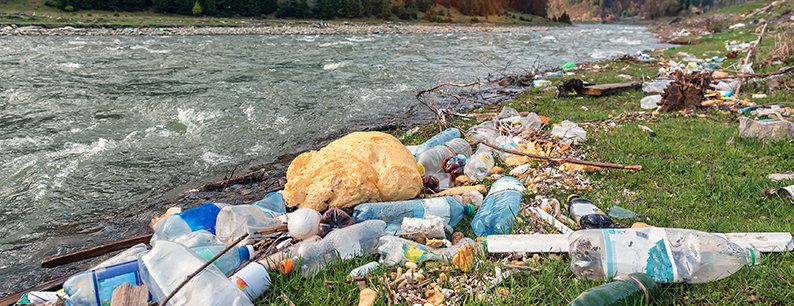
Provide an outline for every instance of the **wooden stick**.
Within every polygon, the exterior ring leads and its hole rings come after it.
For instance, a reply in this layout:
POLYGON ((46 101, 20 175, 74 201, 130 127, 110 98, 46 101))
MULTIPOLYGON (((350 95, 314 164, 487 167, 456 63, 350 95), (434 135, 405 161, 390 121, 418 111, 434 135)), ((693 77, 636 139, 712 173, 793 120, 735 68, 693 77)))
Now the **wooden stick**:
POLYGON ((574 159, 560 157, 556 157, 541 155, 532 154, 528 153, 520 152, 503 148, 481 141, 475 141, 472 145, 482 144, 496 150, 504 152, 511 154, 525 156, 540 159, 561 162, 566 162, 576 164, 580 164, 608 168, 626 169, 633 170, 642 170, 642 165, 628 165, 607 163, 590 161, 586 161, 574 159))
POLYGON ((129 238, 124 239, 98 246, 91 247, 72 252, 54 256, 42 260, 41 267, 47 268, 51 268, 74 262, 99 256, 111 252, 127 248, 140 243, 148 243, 151 239, 153 233, 148 233, 129 238))
POLYGON ((265 229, 259 230, 253 233, 256 235, 266 235, 274 233, 283 232, 288 230, 287 224, 284 224, 265 229))
POLYGON ((758 52, 754 52, 756 48, 758 48, 759 47, 762 40, 763 35, 768 24, 766 23, 765 23, 759 35, 757 40, 753 46, 747 52, 747 54, 744 60, 744 64, 748 64, 749 59, 752 54, 758 52))
POLYGON ((232 180, 234 173, 236 170, 238 166, 239 165, 235 165, 235 166, 232 171, 225 183, 221 191, 225 190, 231 180, 232 180))
POLYGON ((159 305, 165 306, 170 299, 183 287, 193 278, 199 273, 227 252, 232 248, 236 246, 239 242, 246 238, 249 234, 246 232, 238 238, 232 243, 228 245, 220 252, 208 261, 206 262, 195 271, 189 275, 174 289, 171 292, 159 305))

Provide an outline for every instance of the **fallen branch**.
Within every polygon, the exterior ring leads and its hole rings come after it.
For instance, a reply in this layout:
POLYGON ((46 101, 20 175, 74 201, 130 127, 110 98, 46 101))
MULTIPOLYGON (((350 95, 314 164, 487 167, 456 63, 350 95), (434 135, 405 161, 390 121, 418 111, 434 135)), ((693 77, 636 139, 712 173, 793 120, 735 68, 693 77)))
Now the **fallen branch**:
POLYGON ((209 183, 203 185, 196 190, 200 191, 209 191, 222 190, 228 185, 242 184, 246 184, 263 181, 268 176, 264 169, 254 171, 244 175, 237 177, 225 180, 209 183))
POLYGON ((221 190, 221 191, 225 190, 231 180, 232 179, 235 172, 238 166, 236 164, 235 166, 231 172, 228 179, 221 190))
POLYGON ((747 54, 744 60, 744 64, 747 64, 752 54, 753 58, 755 58, 754 54, 757 47, 758 48, 759 47, 762 40, 762 38, 768 24, 766 23, 765 23, 754 45, 748 49, 747 54))
POLYGON ((439 128, 446 125, 445 122, 447 121, 442 117, 444 116, 443 112, 436 107, 433 103, 427 103, 421 99, 421 95, 427 92, 434 92, 438 94, 451 96, 459 100, 464 99, 475 102, 467 98, 461 97, 456 95, 448 94, 438 91, 437 89, 445 85, 455 86, 460 87, 466 87, 475 85, 480 83, 479 82, 475 82, 468 84, 457 84, 449 82, 445 82, 447 83, 440 84, 432 88, 423 90, 417 93, 415 96, 418 102, 426 106, 431 111, 436 115, 436 119, 439 124, 439 128))
POLYGON ((153 234, 152 233, 148 233, 125 239, 98 246, 91 247, 79 250, 46 258, 41 263, 41 267, 47 268, 51 268, 74 262, 99 256, 111 252, 127 248, 140 243, 146 243, 150 241, 153 234))
POLYGON ((287 224, 284 224, 265 229, 259 230, 254 232, 254 235, 266 235, 281 232, 287 231, 288 229, 287 224))
POLYGON ((206 262, 195 271, 189 275, 174 289, 171 292, 159 305, 165 306, 170 299, 183 287, 192 279, 207 267, 235 246, 249 235, 247 232, 238 238, 232 243, 228 245, 220 252, 208 261, 206 262))
POLYGON ((556 157, 526 153, 507 149, 503 148, 481 141, 475 141, 472 145, 482 144, 493 149, 511 154, 525 156, 533 158, 560 162, 564 162, 576 164, 588 165, 606 168, 628 169, 631 170, 642 170, 642 165, 627 165, 607 163, 600 162, 586 161, 574 159, 560 157, 556 157))

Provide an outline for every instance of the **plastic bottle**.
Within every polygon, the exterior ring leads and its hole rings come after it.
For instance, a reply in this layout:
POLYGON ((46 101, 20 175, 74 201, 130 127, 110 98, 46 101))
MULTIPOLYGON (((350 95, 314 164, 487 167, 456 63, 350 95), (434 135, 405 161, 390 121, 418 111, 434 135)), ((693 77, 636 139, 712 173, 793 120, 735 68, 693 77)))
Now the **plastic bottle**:
POLYGON ((310 208, 301 208, 292 213, 289 217, 288 222, 288 230, 290 235, 295 238, 301 240, 317 235, 319 231, 319 224, 322 217, 319 212, 310 208))
POLYGON ((324 237, 333 230, 338 229, 344 228, 355 224, 355 220, 351 217, 345 212, 338 208, 332 207, 325 212, 320 220, 319 226, 319 230, 318 234, 320 237, 324 237))
POLYGON ((451 140, 455 138, 460 138, 461 134, 460 131, 455 128, 449 128, 432 137, 417 147, 414 156, 415 156, 436 146, 442 144, 451 140))
POLYGON ((227 205, 223 204, 219 205, 214 203, 206 203, 202 205, 176 214, 180 216, 188 225, 192 231, 202 230, 206 230, 215 235, 215 228, 217 215, 221 211, 222 207, 227 205))
POLYGON ((492 149, 481 144, 473 156, 468 161, 464 169, 464 173, 474 182, 482 181, 486 177, 487 177, 495 162, 492 155, 492 149))
POLYGON ((474 207, 470 205, 465 206, 450 196, 439 197, 395 202, 369 203, 360 204, 354 208, 354 213, 353 217, 357 223, 368 220, 383 220, 387 223, 386 231, 391 233, 401 230, 402 222, 404 217, 423 218, 429 215, 443 218, 450 226, 455 226, 464 216, 474 214, 474 207))
POLYGON ((424 169, 423 174, 428 174, 443 172, 443 161, 447 158, 453 157, 459 154, 461 154, 468 158, 471 154, 471 148, 467 141, 460 138, 455 138, 455 139, 418 154, 416 157, 417 161, 421 165, 420 169, 424 169))
POLYGON ((274 192, 270 192, 264 197, 260 200, 253 203, 252 204, 262 209, 265 214, 272 218, 277 218, 282 215, 286 215, 286 206, 285 201, 283 198, 283 191, 278 191, 274 192))
POLYGON ((519 212, 523 192, 525 188, 519 180, 513 177, 505 176, 496 181, 491 187, 488 194, 473 219, 471 224, 475 234, 480 237, 495 234, 507 234, 512 230, 512 226, 515 221, 515 217, 519 212))
POLYGON ((276 267, 282 260, 294 257, 297 253, 297 249, 303 244, 307 244, 313 242, 319 241, 322 239, 318 236, 314 236, 309 238, 293 244, 289 242, 284 242, 284 244, 276 247, 279 249, 275 252, 262 259, 256 261, 269 269, 276 269, 276 267))
MULTIPOLYGON (((252 205, 236 205, 232 206, 223 207, 217 216, 216 233, 217 238, 223 243, 227 244, 232 242, 246 232, 253 236, 256 231, 282 225, 283 221, 269 217, 258 206, 252 205)), ((247 238, 239 243, 240 246, 247 244, 250 238, 247 238)))
MULTIPOLYGON (((234 247, 225 253, 219 258, 212 263, 219 268, 223 274, 228 274, 238 267, 239 267, 241 263, 252 259, 254 255, 254 248, 250 245, 240 248, 234 247)), ((213 245, 209 245, 193 247, 191 249, 207 260, 211 259, 223 250, 228 245, 218 244, 213 245)))
POLYGON ((146 244, 140 243, 129 248, 100 263, 90 268, 89 270, 95 270, 100 268, 107 267, 124 263, 131 261, 136 261, 139 255, 149 251, 149 249, 146 244))
POLYGON ((380 263, 376 262, 371 262, 353 269, 349 274, 348 276, 353 278, 358 277, 364 276, 380 268, 381 267, 380 263))
POLYGON ((476 242, 469 238, 463 238, 455 245, 445 248, 432 248, 416 242, 390 235, 387 235, 380 238, 377 250, 380 255, 380 262, 387 266, 391 266, 400 265, 409 262, 417 263, 427 261, 434 261, 447 262, 451 260, 460 248, 467 244, 471 244, 476 246, 476 242))
POLYGON ((151 241, 160 240, 172 241, 178 237, 191 233, 192 231, 189 225, 179 216, 179 215, 176 214, 165 217, 157 221, 153 227, 154 231, 151 241))
POLYGON ((591 201, 580 197, 575 194, 573 194, 568 197, 569 209, 572 219, 584 229, 609 228, 613 228, 614 225, 611 219, 591 201))
POLYGON ((271 280, 266 268, 261 264, 257 262, 252 262, 230 277, 229 280, 252 301, 256 300, 260 295, 270 287, 271 280))
POLYGON ((483 141, 495 145, 494 140, 499 136, 499 132, 495 128, 493 121, 485 121, 479 125, 471 127, 468 131, 467 134, 472 140, 477 141, 483 141))
MULTIPOLYGON (((500 136, 495 139, 496 145, 504 149, 519 152, 521 152, 516 143, 508 137, 504 136, 500 136)), ((512 154, 502 151, 496 151, 496 153, 503 161, 507 161, 505 160, 514 154, 512 154)))
POLYGON ((645 97, 641 99, 640 104, 641 108, 646 109, 654 109, 658 107, 658 103, 661 102, 662 97, 660 96, 662 95, 651 95, 645 97))
POLYGON ((379 238, 385 234, 384 230, 386 223, 380 220, 370 220, 348 227, 333 231, 320 241, 302 244, 297 250, 296 256, 284 260, 279 263, 279 270, 285 274, 290 272, 296 265, 300 265, 301 275, 305 277, 316 274, 323 267, 327 264, 339 259, 349 259, 357 255, 374 252, 378 244, 379 238))
POLYGON ((761 260, 760 253, 754 249, 745 249, 724 238, 709 233, 687 229, 646 227, 646 228, 580 230, 569 234, 569 252, 571 259, 571 268, 574 274, 585 277, 591 280, 611 278, 620 275, 638 272, 646 273, 657 282, 674 283, 700 283, 718 280, 727 277, 747 265, 758 265, 761 260))
POLYGON ((128 282, 132 286, 138 286, 142 284, 137 259, 123 263, 79 273, 69 278, 63 285, 64 292, 69 295, 66 305, 74 306, 91 306, 110 305, 113 290, 118 286, 128 282))
POLYGON ((223 243, 219 240, 218 240, 216 236, 208 231, 204 230, 200 230, 198 231, 192 232, 178 237, 172 240, 176 242, 191 248, 201 246, 217 244, 223 243))
POLYGON ((657 283, 650 277, 643 273, 630 273, 632 274, 616 277, 615 281, 589 289, 583 292, 568 305, 571 306, 595 306, 640 305, 649 305, 659 294, 660 289, 657 283))
MULTIPOLYGON (((180 244, 168 241, 159 240, 152 242, 152 250, 139 258, 138 263, 141 279, 148 288, 153 299, 162 305, 163 299, 172 291, 189 275, 195 271, 206 262, 204 258, 192 250, 180 244)), ((173 296, 165 306, 188 305, 244 305, 248 306, 253 305, 248 297, 234 284, 214 265, 210 265, 197 275, 173 296)))

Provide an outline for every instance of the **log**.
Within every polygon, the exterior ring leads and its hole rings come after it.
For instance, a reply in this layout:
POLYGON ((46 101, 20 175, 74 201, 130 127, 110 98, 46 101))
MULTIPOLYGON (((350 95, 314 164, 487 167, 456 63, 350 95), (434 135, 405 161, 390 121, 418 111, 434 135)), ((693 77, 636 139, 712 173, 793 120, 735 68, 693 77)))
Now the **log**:
POLYGON ((74 262, 99 256, 111 252, 124 249, 140 243, 148 243, 151 239, 153 233, 148 233, 120 240, 106 244, 87 248, 76 251, 50 257, 42 260, 41 267, 47 268, 51 268, 74 262))
POLYGON ((111 301, 111 306, 147 306, 148 296, 148 289, 146 285, 136 286, 132 286, 128 283, 124 283, 124 284, 118 287, 113 291, 111 301))
POLYGON ((582 87, 581 92, 577 92, 580 94, 584 94, 594 96, 599 96, 613 94, 628 89, 640 89, 642 85, 642 82, 628 82, 626 83, 614 83, 608 84, 590 85, 586 85, 582 87))
POLYGON ((13 305, 23 296, 28 292, 33 291, 54 291, 60 289, 65 281, 75 274, 69 274, 41 284, 31 287, 19 292, 0 298, 0 306, 8 306, 13 305))

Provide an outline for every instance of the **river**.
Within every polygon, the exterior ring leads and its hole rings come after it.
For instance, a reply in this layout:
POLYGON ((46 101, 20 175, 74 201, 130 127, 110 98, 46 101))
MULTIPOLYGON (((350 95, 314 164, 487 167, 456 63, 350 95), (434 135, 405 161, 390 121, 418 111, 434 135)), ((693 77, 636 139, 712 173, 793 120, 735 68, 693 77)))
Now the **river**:
POLYGON ((53 269, 39 268, 42 258, 146 232, 149 218, 160 214, 173 195, 222 177, 238 164, 241 170, 295 151, 319 137, 344 134, 364 126, 378 125, 418 105, 414 93, 444 82, 467 83, 500 74, 524 74, 532 67, 551 68, 569 61, 591 61, 665 47, 642 27, 627 25, 583 25, 545 31, 513 33, 328 35, 253 35, 109 37, 73 36, 0 37, 0 255, 0 296, 87 267, 84 263, 53 269))

